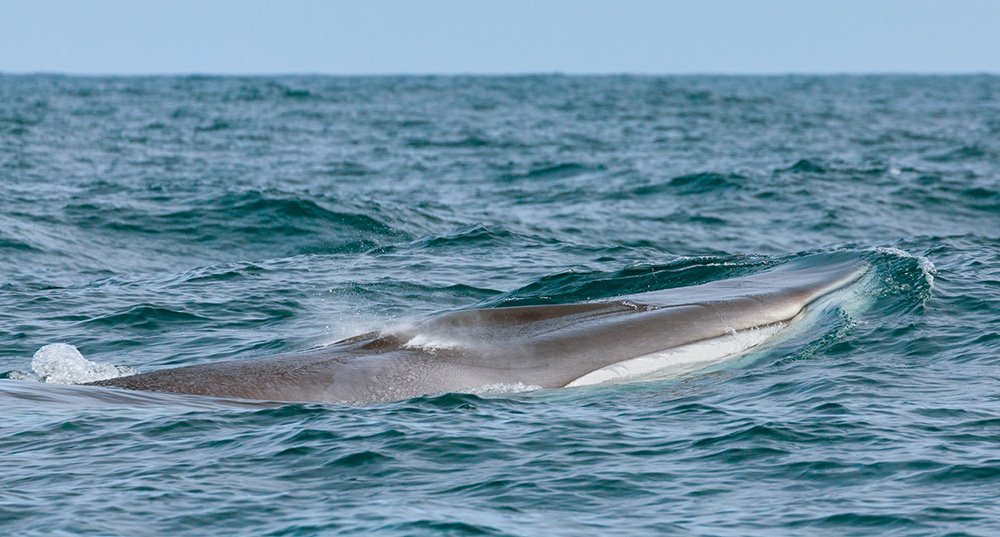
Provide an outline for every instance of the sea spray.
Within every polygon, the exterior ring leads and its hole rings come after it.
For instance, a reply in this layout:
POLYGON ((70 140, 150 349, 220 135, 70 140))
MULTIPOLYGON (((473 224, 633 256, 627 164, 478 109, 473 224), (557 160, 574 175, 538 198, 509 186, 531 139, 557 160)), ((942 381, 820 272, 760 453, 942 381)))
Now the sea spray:
POLYGON ((126 366, 117 366, 113 364, 94 362, 86 359, 75 346, 63 343, 54 343, 42 347, 34 353, 31 364, 32 372, 28 373, 12 372, 9 377, 20 380, 33 380, 41 382, 61 384, 79 384, 120 377, 133 375, 137 373, 136 369, 126 366))

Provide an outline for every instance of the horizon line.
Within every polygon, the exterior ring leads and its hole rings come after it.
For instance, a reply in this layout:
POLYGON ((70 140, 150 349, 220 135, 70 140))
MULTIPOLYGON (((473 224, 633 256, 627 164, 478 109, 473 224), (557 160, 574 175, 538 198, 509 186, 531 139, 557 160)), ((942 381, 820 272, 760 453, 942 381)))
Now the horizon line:
POLYGON ((777 71, 743 72, 692 71, 674 72, 616 71, 600 72, 568 71, 479 72, 469 71, 439 72, 359 72, 355 73, 313 72, 235 72, 179 71, 149 72, 81 72, 49 70, 27 71, 7 71, 0 68, 0 76, 40 76, 93 78, 110 77, 134 78, 175 77, 237 77, 241 78, 266 77, 337 77, 350 78, 373 77, 527 77, 550 76, 581 77, 608 77, 623 76, 646 77, 695 76, 718 77, 754 77, 819 76, 841 77, 888 76, 936 77, 941 76, 1000 76, 1000 71, 816 71, 777 71))

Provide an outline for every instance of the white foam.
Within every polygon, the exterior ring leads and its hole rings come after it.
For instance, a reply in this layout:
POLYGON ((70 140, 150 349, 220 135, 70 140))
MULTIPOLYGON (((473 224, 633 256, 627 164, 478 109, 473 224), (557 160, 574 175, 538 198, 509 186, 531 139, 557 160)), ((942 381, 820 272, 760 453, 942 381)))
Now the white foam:
POLYGON ((639 357, 613 364, 589 373, 569 383, 566 387, 577 387, 615 381, 621 381, 639 378, 672 378, 705 368, 733 357, 760 345, 775 336, 785 328, 784 322, 740 331, 733 330, 726 335, 639 357))
POLYGON ((477 395, 499 395, 513 393, 518 393, 539 390, 543 387, 536 385, 527 385, 521 382, 515 383, 499 383, 487 385, 475 389, 468 392, 477 395))
POLYGON ((936 266, 928 258, 921 256, 916 256, 896 247, 878 247, 874 250, 881 253, 884 253, 901 257, 916 259, 923 273, 925 279, 929 286, 933 288, 934 276, 937 272, 936 266))
POLYGON ((33 356, 31 365, 34 375, 20 374, 15 377, 24 380, 35 380, 48 383, 67 384, 77 384, 133 375, 138 372, 129 366, 118 366, 108 363, 99 363, 87 360, 75 346, 63 343, 44 345, 33 356))
POLYGON ((936 266, 928 258, 921 256, 915 256, 924 274, 925 279, 930 287, 933 288, 934 280, 934 276, 937 272, 936 266))

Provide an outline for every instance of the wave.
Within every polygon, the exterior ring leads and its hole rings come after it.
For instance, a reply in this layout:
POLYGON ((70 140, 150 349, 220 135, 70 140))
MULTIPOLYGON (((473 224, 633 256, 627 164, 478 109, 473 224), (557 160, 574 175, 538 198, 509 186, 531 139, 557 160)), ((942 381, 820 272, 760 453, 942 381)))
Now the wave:
POLYGON ((327 162, 323 164, 320 173, 334 177, 362 177, 372 175, 373 171, 364 165, 354 161, 346 161, 341 161, 327 162))
POLYGON ((803 159, 798 161, 787 169, 787 171, 802 173, 811 173, 820 174, 827 173, 828 169, 818 162, 810 160, 803 159))
POLYGON ((16 250, 24 252, 39 252, 42 251, 25 241, 3 237, 5 236, 0 235, 0 252, 12 250, 16 250))
POLYGON ((419 247, 437 250, 442 248, 493 247, 515 243, 534 242, 542 242, 541 237, 516 233, 500 226, 491 226, 478 223, 459 227, 448 234, 434 234, 414 242, 419 247))
MULTIPOLYGON (((841 160, 823 160, 816 158, 809 159, 801 159, 788 167, 775 169, 774 172, 779 174, 784 173, 817 175, 836 174, 837 178, 847 178, 859 176, 882 176, 888 174, 894 176, 904 171, 893 167, 881 161, 846 162, 841 160)), ((906 171, 913 171, 911 168, 906 171)))
POLYGON ((612 272, 572 269, 542 277, 529 284, 491 299, 489 306, 512 306, 576 302, 638 293, 662 289, 700 284, 719 279, 744 275, 761 268, 775 264, 774 260, 761 256, 732 255, 728 256, 680 257, 670 262, 661 264, 636 264, 612 272))
POLYGON ((635 196, 645 196, 666 193, 672 193, 680 195, 719 193, 742 188, 748 178, 738 174, 722 174, 707 172, 676 176, 663 183, 643 186, 631 190, 631 194, 635 196))
POLYGON ((131 307, 124 311, 100 316, 87 320, 84 324, 101 327, 127 326, 132 329, 149 330, 160 330, 167 326, 175 327, 185 323, 203 323, 210 320, 192 313, 145 304, 131 307))
POLYGON ((421 138, 410 138, 406 140, 406 146, 414 148, 479 148, 493 146, 500 146, 501 144, 488 138, 479 136, 466 136, 460 138, 448 140, 421 138))
POLYGON ((515 174, 505 174, 501 175, 496 179, 500 182, 513 182, 526 180, 553 179, 571 177, 589 171, 598 171, 606 169, 602 166, 589 166, 579 163, 571 162, 554 164, 534 167, 525 173, 515 174))
POLYGON ((284 100, 297 101, 305 101, 323 99, 322 95, 313 90, 292 87, 274 80, 256 80, 243 82, 236 90, 231 90, 223 97, 223 101, 280 101, 284 100))
POLYGON ((988 150, 977 144, 966 145, 946 153, 925 158, 929 161, 942 163, 967 161, 972 160, 985 160, 995 158, 995 154, 988 150))
POLYGON ((367 212, 329 208, 312 199, 290 194, 252 190, 227 195, 211 200, 196 200, 183 210, 173 211, 150 207, 115 207, 107 203, 80 203, 67 205, 65 214, 73 225, 87 231, 105 231, 117 241, 130 234, 142 236, 144 240, 167 244, 194 241, 200 245, 233 251, 247 250, 242 259, 282 257, 313 253, 358 252, 410 239, 408 233, 385 222, 367 212))
POLYGON ((348 226, 359 231, 390 235, 396 233, 395 229, 367 214, 332 210, 323 207, 314 201, 297 197, 280 197, 268 196, 256 191, 249 192, 224 198, 218 203, 224 210, 223 216, 242 219, 258 224, 282 224, 296 220, 314 220, 329 224, 348 226))

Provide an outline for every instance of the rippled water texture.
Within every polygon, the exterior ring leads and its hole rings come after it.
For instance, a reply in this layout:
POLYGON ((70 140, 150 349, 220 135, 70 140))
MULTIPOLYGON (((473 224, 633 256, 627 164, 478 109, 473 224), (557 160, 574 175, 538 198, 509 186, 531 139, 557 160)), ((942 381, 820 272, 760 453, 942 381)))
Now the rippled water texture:
POLYGON ((0 76, 0 374, 0 534, 7 535, 831 535, 997 535, 1000 527, 1000 77, 476 77, 280 78, 0 76), (291 352, 458 308, 568 303, 709 282, 838 251, 863 258, 874 268, 866 283, 773 345, 705 371, 655 381, 506 394, 440 394, 380 405, 268 404, 27 381, 34 353, 47 344, 68 343, 93 362, 144 371, 291 352))

